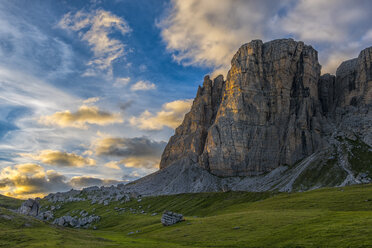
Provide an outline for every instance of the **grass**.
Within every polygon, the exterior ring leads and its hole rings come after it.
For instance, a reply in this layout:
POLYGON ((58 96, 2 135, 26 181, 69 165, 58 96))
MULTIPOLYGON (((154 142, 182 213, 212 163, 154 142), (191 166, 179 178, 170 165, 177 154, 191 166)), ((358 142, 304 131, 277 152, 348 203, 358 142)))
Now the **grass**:
MULTIPOLYGON (((328 188, 300 193, 260 193, 238 192, 186 194, 143 198, 141 202, 134 200, 123 204, 113 203, 106 206, 96 204, 92 205, 88 202, 73 202, 62 205, 56 214, 61 215, 84 209, 103 218, 97 225, 97 230, 79 230, 67 228, 59 228, 37 221, 33 222, 33 227, 25 228, 19 228, 25 220, 16 225, 4 225, 0 216, 0 247, 48 247, 229 247, 372 247, 372 184, 343 187, 345 188, 328 188), (184 213, 186 221, 169 227, 163 227, 160 223, 160 215, 164 210, 169 210, 184 213), (115 207, 136 209, 138 213, 143 210, 147 214, 133 214, 128 211, 121 213, 114 210, 115 207), (151 216, 155 211, 159 215, 151 216), (3 236, 4 232, 12 234, 3 236), (39 234, 32 237, 32 233, 39 234), (131 231, 135 234, 128 235, 131 231)), ((19 216, 15 214, 16 218, 25 218, 19 216)))
POLYGON ((1 207, 0 208, 0 247, 10 247, 14 248, 21 247, 93 247, 105 247, 109 242, 95 236, 89 231, 85 230, 77 230, 53 226, 30 217, 20 215, 1 207))
POLYGON ((351 169, 356 172, 368 173, 366 174, 371 175, 372 175, 372 148, 365 143, 358 139, 354 141, 349 139, 346 140, 352 145, 351 153, 350 151, 349 154, 349 161, 351 165, 351 169))
POLYGON ((24 200, 21 200, 10 197, 5 196, 0 194, 0 207, 11 209, 16 209, 20 207, 23 201, 24 200))
POLYGON ((303 191, 308 190, 315 186, 322 187, 326 186, 331 187, 339 185, 345 179, 347 175, 346 171, 341 168, 337 163, 337 159, 335 158, 325 160, 318 160, 309 165, 309 167, 304 170, 295 181, 293 185, 294 190, 299 191, 303 191))

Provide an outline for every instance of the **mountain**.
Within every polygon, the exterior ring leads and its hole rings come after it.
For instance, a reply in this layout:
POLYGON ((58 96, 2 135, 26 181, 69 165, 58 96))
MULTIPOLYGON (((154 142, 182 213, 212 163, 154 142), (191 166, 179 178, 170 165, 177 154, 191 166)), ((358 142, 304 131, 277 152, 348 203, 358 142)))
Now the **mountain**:
POLYGON ((170 139, 162 155, 159 171, 126 187, 147 194, 166 194, 188 192, 228 190, 245 190, 254 191, 277 190, 284 191, 305 190, 327 186, 338 186, 371 182, 372 171, 372 47, 363 50, 357 58, 343 62, 338 68, 335 76, 328 74, 322 75, 317 51, 309 45, 289 39, 281 39, 264 43, 260 40, 254 40, 242 46, 233 57, 226 81, 221 75, 211 80, 209 76, 204 77, 203 87, 199 87, 191 109, 170 139))
MULTIPOLYGON (((255 40, 241 46, 233 58, 226 80, 221 75, 211 80, 209 76, 205 76, 203 84, 198 90, 190 111, 169 141, 161 157, 160 170, 129 184, 94 189, 92 195, 99 201, 109 200, 111 195, 124 196, 131 192, 137 195, 162 195, 198 192, 237 191, 303 191, 324 187, 341 186, 371 182, 372 174, 372 47, 363 50, 357 58, 343 62, 337 70, 336 75, 322 74, 317 51, 309 45, 289 39, 281 39, 264 43, 260 40, 255 40)), ((71 197, 71 192, 54 194, 48 196, 67 198, 71 197)))

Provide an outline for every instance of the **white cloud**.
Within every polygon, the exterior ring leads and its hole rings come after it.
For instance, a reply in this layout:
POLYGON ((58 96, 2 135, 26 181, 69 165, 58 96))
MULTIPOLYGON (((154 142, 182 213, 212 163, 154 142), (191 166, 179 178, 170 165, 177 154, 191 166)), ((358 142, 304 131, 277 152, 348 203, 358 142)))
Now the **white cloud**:
POLYGON ((141 129, 148 130, 160 130, 166 126, 174 129, 179 126, 182 122, 186 113, 190 110, 192 103, 192 99, 188 99, 186 100, 177 100, 172 102, 166 103, 163 105, 161 110, 155 114, 153 114, 148 111, 143 112, 139 117, 132 117, 130 120, 130 124, 141 129))
POLYGON ((167 44, 167 49, 173 52, 173 56, 176 61, 181 62, 186 65, 194 64, 216 68, 223 68, 227 71, 232 56, 237 49, 244 43, 248 42, 253 39, 262 38, 266 28, 267 22, 270 18, 280 6, 279 1, 246 1, 242 0, 234 1, 219 1, 217 5, 215 0, 192 0, 188 1, 174 0, 172 3, 172 9, 168 16, 157 25, 162 29, 161 33, 164 40, 167 44))
POLYGON ((123 77, 119 78, 116 78, 114 83, 113 86, 116 87, 121 87, 125 86, 130 82, 131 78, 129 77, 123 77))
POLYGON ((363 7, 354 7, 355 3, 350 1, 340 0, 329 0, 325 1, 321 0, 308 0, 304 1, 302 0, 290 11, 286 17, 281 19, 278 23, 286 32, 295 34, 299 39, 309 41, 307 42, 316 41, 335 42, 344 41, 347 37, 349 33, 348 27, 349 23, 355 23, 360 21, 365 13, 363 7))
POLYGON ((115 60, 121 57, 125 54, 125 44, 118 40, 110 37, 109 35, 115 30, 119 31, 123 35, 127 34, 132 30, 124 19, 104 10, 99 10, 89 13, 81 11, 74 13, 70 12, 65 15, 58 24, 61 28, 78 32, 82 40, 87 42, 91 48, 95 57, 88 62, 89 69, 85 73, 86 76, 96 75, 97 70, 103 71, 108 73, 108 75, 112 75, 112 65, 115 60))
POLYGON ((89 98, 83 101, 84 104, 89 104, 94 103, 100 100, 100 98, 98 97, 91 97, 93 98, 89 98))
POLYGON ((362 38, 362 40, 368 42, 372 42, 372 29, 369 29, 362 38))
POLYGON ((143 91, 156 89, 156 85, 154 83, 147 81, 145 81, 141 80, 137 82, 131 86, 131 90, 134 91, 143 91))
POLYGON ((339 64, 343 61, 336 61, 336 57, 343 60, 344 56, 356 57, 361 49, 371 45, 366 41, 370 40, 369 30, 372 24, 372 2, 363 0, 350 1, 346 0, 332 0, 326 1, 318 0, 280 1, 247 1, 243 0, 227 1, 219 1, 217 5, 215 0, 172 0, 170 9, 165 18, 158 23, 163 39, 166 43, 168 51, 172 52, 174 60, 185 65, 209 66, 217 73, 226 74, 230 66, 230 61, 233 55, 241 45, 255 39, 269 40, 290 37, 304 41, 308 44, 313 45, 320 53, 320 61, 324 66, 324 71, 335 72, 335 64, 339 64), (352 43, 358 45, 352 47, 352 43))

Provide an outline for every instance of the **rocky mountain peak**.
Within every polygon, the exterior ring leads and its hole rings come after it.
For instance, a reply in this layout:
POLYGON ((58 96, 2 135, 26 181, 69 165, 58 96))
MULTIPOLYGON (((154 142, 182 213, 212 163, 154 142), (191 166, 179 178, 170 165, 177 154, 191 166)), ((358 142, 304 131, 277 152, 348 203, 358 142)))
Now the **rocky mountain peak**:
POLYGON ((334 115, 336 109, 350 105, 371 104, 371 48, 363 50, 357 59, 346 61, 341 64, 335 76, 328 74, 320 75, 321 67, 318 61, 318 54, 316 50, 300 41, 289 39, 281 39, 264 43, 260 40, 255 40, 241 46, 233 57, 226 81, 220 76, 212 81, 207 75, 204 79, 203 86, 199 87, 197 95, 190 111, 169 142, 163 153, 160 168, 162 169, 181 160, 189 159, 190 163, 195 164, 218 176, 251 176, 263 174, 285 165, 292 165, 317 151, 328 144, 326 137, 333 120, 326 116, 334 115))

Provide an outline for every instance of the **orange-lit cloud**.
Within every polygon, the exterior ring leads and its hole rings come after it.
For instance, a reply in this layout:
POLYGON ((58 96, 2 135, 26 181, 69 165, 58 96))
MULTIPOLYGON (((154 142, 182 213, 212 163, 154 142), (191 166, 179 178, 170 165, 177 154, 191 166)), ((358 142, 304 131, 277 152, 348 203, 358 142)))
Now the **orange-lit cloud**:
POLYGON ((39 161, 45 164, 60 166, 82 167, 83 166, 92 166, 96 165, 96 161, 94 159, 88 158, 83 157, 74 153, 60 152, 62 151, 52 150, 43 150, 35 154, 24 154, 26 153, 19 154, 22 156, 31 158, 31 159, 39 161))
POLYGON ((19 198, 35 197, 39 197, 44 195, 49 192, 62 190, 67 190, 71 187, 65 182, 66 177, 60 174, 53 170, 46 171, 42 166, 35 164, 27 163, 29 164, 19 164, 12 167, 8 166, 0 171, 0 193, 6 195, 19 198))
POLYGON ((29 163, 27 164, 20 164, 3 168, 0 172, 0 194, 23 199, 28 198, 42 197, 51 192, 60 192, 67 191, 72 188, 82 189, 81 188, 95 185, 97 186, 117 184, 123 181, 87 176, 78 176, 74 177, 69 180, 63 175, 53 170, 45 170, 41 165, 29 163))
POLYGON ((130 124, 141 129, 146 130, 161 130, 164 126, 169 127, 174 129, 179 126, 182 122, 185 114, 190 110, 192 103, 192 99, 186 100, 179 100, 167 103, 163 105, 161 110, 155 114, 153 114, 148 111, 143 112, 139 117, 132 117, 130 120, 130 124))
POLYGON ((105 167, 117 170, 118 170, 122 169, 119 167, 120 162, 116 161, 111 161, 104 164, 105 167))
POLYGON ((38 121, 45 125, 54 126, 67 127, 71 127, 85 129, 88 127, 87 124, 95 124, 101 126, 116 123, 122 123, 123 121, 120 114, 116 113, 112 113, 100 110, 95 106, 91 106, 83 105, 75 112, 71 112, 67 110, 61 112, 57 112, 49 116, 44 116, 38 121))

